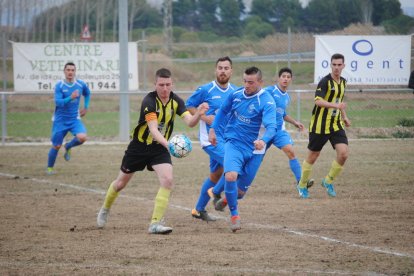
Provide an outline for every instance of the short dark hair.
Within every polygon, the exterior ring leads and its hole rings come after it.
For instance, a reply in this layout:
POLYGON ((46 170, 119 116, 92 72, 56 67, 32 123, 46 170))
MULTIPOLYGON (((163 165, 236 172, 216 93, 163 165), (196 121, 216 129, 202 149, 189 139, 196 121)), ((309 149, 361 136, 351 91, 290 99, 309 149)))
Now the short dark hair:
POLYGON ((262 79, 262 73, 260 69, 254 66, 250 67, 249 67, 245 69, 244 73, 247 75, 257 75, 257 79, 260 80, 262 79))
POLYGON ((65 70, 67 66, 74 66, 76 69, 76 65, 72 62, 67 62, 64 67, 65 70))
POLYGON ((225 61, 229 61, 229 62, 232 67, 232 60, 229 58, 231 57, 226 56, 218 58, 216 62, 216 67, 218 63, 221 62, 225 61))
POLYGON ((288 73, 292 76, 293 76, 292 70, 291 69, 287 67, 284 67, 280 69, 278 73, 279 78, 283 73, 287 72, 288 73))
POLYGON ((171 78, 171 72, 170 70, 165 68, 161 68, 156 71, 156 76, 155 74, 156 79, 159 78, 171 78))
POLYGON ((343 55, 339 53, 336 53, 332 55, 331 58, 331 63, 332 61, 332 60, 337 59, 342 59, 343 62, 345 62, 345 60, 344 55, 343 55))

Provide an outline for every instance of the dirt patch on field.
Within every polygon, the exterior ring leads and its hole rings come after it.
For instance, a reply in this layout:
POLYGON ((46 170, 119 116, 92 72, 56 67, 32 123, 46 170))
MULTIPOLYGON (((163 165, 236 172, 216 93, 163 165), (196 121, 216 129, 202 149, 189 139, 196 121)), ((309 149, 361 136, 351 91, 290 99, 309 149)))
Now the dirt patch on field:
MULTIPOLYGON (((329 198, 319 183, 333 159, 335 153, 327 146, 314 168, 315 186, 310 189, 310 200, 299 200, 286 157, 274 147, 269 151, 253 185, 239 206, 242 219, 242 230, 234 234, 229 229, 227 212, 216 212, 209 204, 207 210, 219 220, 207 223, 191 218, 190 211, 196 201, 200 185, 208 172, 208 159, 196 144, 190 157, 174 161, 175 187, 166 216, 167 224, 175 229, 169 236, 148 235, 147 230, 158 185, 155 175, 150 172, 138 173, 116 201, 111 211, 107 228, 100 230, 95 227, 96 214, 103 201, 103 195, 110 181, 116 177, 125 145, 86 145, 73 149, 71 162, 64 162, 61 152, 56 165, 57 175, 46 177, 44 171, 48 147, 40 146, 0 147, 0 275, 241 275, 337 275, 409 275, 414 273, 414 220, 413 189, 414 140, 389 140, 385 141, 352 141, 350 157, 343 173, 336 181, 337 198, 329 198)), ((306 153, 306 143, 298 141, 295 146, 298 158, 302 161, 306 153)))

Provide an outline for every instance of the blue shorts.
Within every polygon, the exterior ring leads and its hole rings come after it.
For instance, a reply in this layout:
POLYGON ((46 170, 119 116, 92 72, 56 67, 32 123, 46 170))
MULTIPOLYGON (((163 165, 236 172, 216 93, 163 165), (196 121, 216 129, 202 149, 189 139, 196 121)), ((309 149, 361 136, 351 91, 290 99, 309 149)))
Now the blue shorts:
POLYGON ((54 121, 53 124, 52 128, 51 141, 54 147, 55 146, 62 145, 64 138, 67 134, 69 131, 75 136, 80 133, 86 133, 86 129, 84 125, 81 120, 77 119, 78 120, 68 121, 54 121))
POLYGON ((228 141, 225 145, 224 170, 224 173, 234 171, 239 174, 240 178, 244 178, 243 182, 249 185, 253 180, 257 172, 264 157, 264 154, 255 154, 250 150, 242 149, 229 142, 228 141), (246 174, 248 176, 242 176, 246 174))
POLYGON ((244 192, 247 192, 248 189, 252 183, 257 173, 264 158, 264 154, 253 154, 252 156, 245 166, 243 170, 243 173, 239 176, 238 181, 238 188, 244 192))
POLYGON ((287 145, 292 145, 294 144, 292 139, 289 133, 285 130, 277 130, 276 134, 272 141, 273 145, 280 149, 287 145))
POLYGON ((203 147, 203 149, 210 157, 210 171, 211 173, 216 172, 219 168, 223 167, 224 155, 224 142, 219 140, 216 146, 211 145, 203 147))

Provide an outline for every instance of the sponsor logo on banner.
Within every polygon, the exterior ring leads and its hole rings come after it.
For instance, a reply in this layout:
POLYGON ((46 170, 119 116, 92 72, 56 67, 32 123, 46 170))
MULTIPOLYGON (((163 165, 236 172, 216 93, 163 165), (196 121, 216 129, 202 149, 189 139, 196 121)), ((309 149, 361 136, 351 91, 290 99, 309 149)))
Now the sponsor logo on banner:
POLYGON ((345 59, 345 67, 341 74, 347 80, 348 84, 377 85, 407 85, 410 73, 411 57, 411 36, 315 36, 315 66, 314 83, 316 84, 325 76, 331 72, 330 63, 330 57, 336 53, 340 53, 344 55, 345 59))
MULTIPOLYGON (((64 79, 63 66, 68 62, 73 62, 76 66, 76 78, 84 80, 92 91, 119 91, 120 74, 119 55, 119 43, 13 43, 13 57, 14 91, 54 91, 54 85, 60 80, 64 79)), ((128 78, 129 90, 138 90, 138 76, 137 43, 128 43, 128 78)))

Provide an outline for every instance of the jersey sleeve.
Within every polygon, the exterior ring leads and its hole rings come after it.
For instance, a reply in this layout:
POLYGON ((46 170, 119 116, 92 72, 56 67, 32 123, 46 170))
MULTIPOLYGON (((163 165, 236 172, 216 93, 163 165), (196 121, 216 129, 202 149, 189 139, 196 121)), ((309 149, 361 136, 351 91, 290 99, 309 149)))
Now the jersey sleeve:
POLYGON ((327 92, 328 86, 328 80, 325 76, 319 83, 316 90, 315 95, 315 100, 318 99, 324 99, 325 96, 327 92))
POLYGON ((155 99, 154 99, 149 95, 147 95, 143 100, 142 102, 141 109, 142 114, 145 116, 150 113, 156 113, 156 103, 155 99))
POLYGON ((178 95, 174 94, 174 99, 177 103, 177 115, 180 115, 178 116, 182 117, 186 114, 190 114, 189 113, 186 108, 186 106, 182 98, 181 99, 178 95))
POLYGON ((263 110, 262 123, 266 130, 262 138, 262 139, 266 144, 270 142, 272 140, 276 133, 276 105, 273 98, 270 94, 267 94, 264 103, 263 110))
POLYGON ((205 95, 205 91, 202 86, 199 86, 187 100, 186 103, 186 107, 189 108, 194 107, 192 108, 197 108, 204 100, 205 95))
POLYGON ((71 101, 71 97, 69 96, 65 98, 64 99, 64 95, 62 91, 62 83, 60 80, 55 86, 54 97, 56 106, 58 107, 62 107, 66 104, 71 101))
POLYGON ((84 108, 87 109, 89 108, 90 96, 91 93, 89 88, 87 84, 84 82, 82 82, 82 94, 84 97, 84 108))

